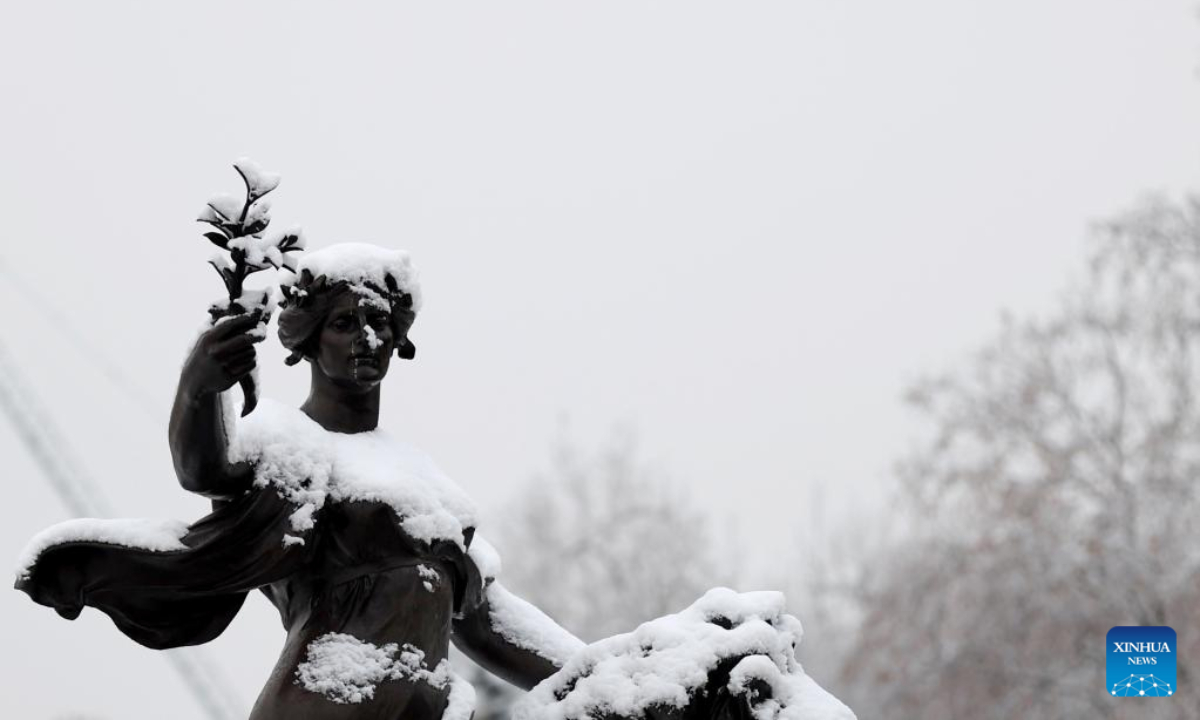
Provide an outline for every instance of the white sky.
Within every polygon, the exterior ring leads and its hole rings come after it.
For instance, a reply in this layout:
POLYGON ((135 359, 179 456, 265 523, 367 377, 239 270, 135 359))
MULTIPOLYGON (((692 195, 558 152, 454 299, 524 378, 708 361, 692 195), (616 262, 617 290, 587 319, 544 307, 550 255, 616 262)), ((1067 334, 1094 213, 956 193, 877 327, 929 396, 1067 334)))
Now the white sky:
MULTIPOLYGON (((777 3, 662 2, 434 4, 201 3, 192 4, 24 3, 8 6, 0 33, 0 260, 70 317, 71 343, 6 275, 0 283, 3 341, 122 515, 196 518, 206 505, 175 487, 165 440, 166 415, 180 363, 207 304, 222 293, 193 217, 210 193, 239 189, 230 161, 243 153, 285 176, 273 199, 277 224, 303 223, 312 247, 355 239, 409 249, 422 270, 427 304, 413 331, 419 359, 396 368, 385 389, 384 425, 427 449, 503 525, 503 501, 542 466, 562 415, 581 446, 599 446, 615 423, 636 427, 644 451, 721 521, 715 531, 753 548, 759 564, 791 554, 815 493, 827 504, 826 526, 853 532, 857 505, 882 505, 889 467, 912 433, 898 396, 908 380, 951 361, 990 332, 1001 309, 1043 308, 1078 265, 1087 223, 1121 210, 1146 191, 1200 188, 1200 26, 1191 0, 827 2, 777 3), (145 409, 115 387, 83 349, 90 344, 116 360, 149 398, 145 409)), ((127 640, 94 611, 72 624, 12 591, 0 594, 6 644, 0 655, 0 716, 158 718, 201 718, 163 659, 127 640)), ((14 558, 29 535, 66 515, 6 422, 0 424, 6 490, 0 550, 14 558)), ((208 648, 248 708, 283 639, 273 610, 256 595, 227 634, 208 648)), ((263 354, 265 394, 299 403, 307 372, 286 367, 274 341, 263 354)))

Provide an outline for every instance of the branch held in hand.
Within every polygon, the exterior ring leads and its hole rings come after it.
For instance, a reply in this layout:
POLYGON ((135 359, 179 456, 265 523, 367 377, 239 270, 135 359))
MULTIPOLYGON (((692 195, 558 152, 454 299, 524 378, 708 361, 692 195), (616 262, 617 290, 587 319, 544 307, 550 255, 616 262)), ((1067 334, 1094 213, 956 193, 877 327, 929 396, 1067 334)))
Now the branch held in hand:
MULTIPOLYGON (((304 249, 304 238, 299 228, 268 236, 266 232, 270 223, 270 203, 263 198, 279 186, 281 175, 265 171, 248 158, 241 158, 233 163, 245 186, 244 200, 228 194, 220 194, 209 200, 196 220, 211 225, 213 229, 203 234, 218 250, 208 263, 219 273, 227 291, 227 299, 214 304, 209 311, 214 324, 226 317, 248 313, 256 318, 264 329, 273 309, 272 294, 266 290, 245 290, 244 283, 249 275, 269 268, 295 270, 294 253, 304 249)), ((248 415, 257 404, 256 372, 239 381, 245 396, 242 416, 248 415)))

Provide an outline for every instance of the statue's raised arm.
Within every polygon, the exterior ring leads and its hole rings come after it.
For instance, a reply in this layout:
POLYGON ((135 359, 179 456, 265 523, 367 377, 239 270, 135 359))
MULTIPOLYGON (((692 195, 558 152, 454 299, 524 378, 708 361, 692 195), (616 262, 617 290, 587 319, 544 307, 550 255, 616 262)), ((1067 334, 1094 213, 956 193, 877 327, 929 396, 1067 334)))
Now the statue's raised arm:
POLYGON ((183 366, 169 422, 169 442, 177 478, 184 489, 211 497, 227 499, 246 490, 252 479, 252 471, 248 463, 230 463, 228 449, 229 431, 220 394, 251 375, 256 365, 255 344, 266 336, 256 332, 258 320, 250 314, 230 317, 201 334, 183 366))

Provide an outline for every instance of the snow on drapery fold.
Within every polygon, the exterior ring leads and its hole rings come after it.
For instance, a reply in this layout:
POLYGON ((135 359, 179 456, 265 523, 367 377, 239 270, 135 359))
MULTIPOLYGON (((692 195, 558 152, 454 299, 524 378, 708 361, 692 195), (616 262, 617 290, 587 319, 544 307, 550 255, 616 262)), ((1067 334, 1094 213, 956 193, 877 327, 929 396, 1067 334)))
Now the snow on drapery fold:
POLYGON ((19 557, 17 564, 17 577, 26 577, 41 553, 49 547, 65 543, 82 542, 97 543, 164 552, 186 549, 181 540, 187 530, 187 524, 176 520, 118 519, 75 518, 53 525, 38 533, 31 539, 19 557))

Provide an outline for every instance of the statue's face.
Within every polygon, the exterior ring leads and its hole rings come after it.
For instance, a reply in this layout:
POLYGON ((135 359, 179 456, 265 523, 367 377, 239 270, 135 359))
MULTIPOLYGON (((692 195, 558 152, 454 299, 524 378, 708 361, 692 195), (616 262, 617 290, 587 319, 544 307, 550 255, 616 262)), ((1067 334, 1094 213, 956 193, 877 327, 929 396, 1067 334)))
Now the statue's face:
POLYGON ((387 372, 396 341, 388 313, 370 305, 360 304, 360 297, 352 292, 339 293, 319 332, 319 345, 314 361, 322 372, 336 384, 361 391, 369 390, 382 381, 387 372))

